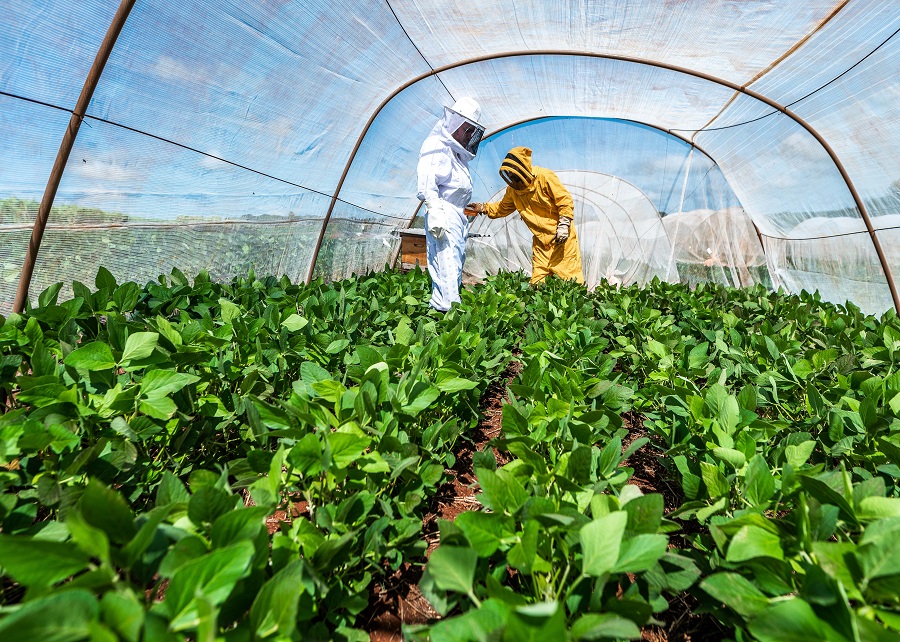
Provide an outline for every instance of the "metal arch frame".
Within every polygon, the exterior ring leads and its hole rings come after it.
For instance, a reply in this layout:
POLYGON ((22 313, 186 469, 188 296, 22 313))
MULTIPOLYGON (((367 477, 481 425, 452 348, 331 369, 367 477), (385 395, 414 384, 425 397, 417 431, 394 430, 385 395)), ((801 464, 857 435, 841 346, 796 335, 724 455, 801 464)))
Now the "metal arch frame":
MULTIPOLYGON (((708 152, 695 142, 676 132, 646 122, 629 119, 585 116, 576 117, 592 120, 599 120, 616 121, 650 128, 673 137, 698 150, 702 153, 718 168, 718 164, 708 152)), ((489 139, 515 127, 543 120, 558 118, 558 116, 549 116, 544 115, 515 121, 489 133, 483 138, 482 142, 488 141, 489 139)), ((760 230, 750 216, 747 214, 756 233, 762 250, 765 255, 765 248, 760 230)), ((407 226, 411 225, 421 208, 423 202, 419 202, 412 215, 407 226)), ((392 265, 396 263, 400 251, 399 246, 389 263, 392 265)), ((634 187, 643 193, 637 186, 631 185, 634 187)))
POLYGON ((82 90, 77 100, 62 140, 41 201, 24 261, 13 306, 13 312, 21 313, 24 309, 27 299, 34 268, 47 221, 72 148, 94 92, 117 39, 134 5, 137 0, 122 0, 100 45, 93 63, 85 79, 82 90))
POLYGON ((467 65, 507 58, 531 56, 553 56, 597 58, 631 63, 665 69, 705 80, 726 87, 755 99, 786 115, 800 125, 817 140, 829 156, 841 175, 865 224, 884 273, 896 311, 900 314, 900 300, 889 265, 866 208, 854 185, 842 163, 826 140, 804 119, 776 101, 745 86, 695 70, 662 62, 635 57, 600 53, 557 50, 531 50, 500 53, 465 59, 439 67, 415 77, 394 90, 375 110, 364 127, 349 157, 331 200, 311 260, 306 281, 311 281, 327 227, 339 195, 357 153, 376 118, 387 104, 401 92, 420 81, 444 72, 467 65))

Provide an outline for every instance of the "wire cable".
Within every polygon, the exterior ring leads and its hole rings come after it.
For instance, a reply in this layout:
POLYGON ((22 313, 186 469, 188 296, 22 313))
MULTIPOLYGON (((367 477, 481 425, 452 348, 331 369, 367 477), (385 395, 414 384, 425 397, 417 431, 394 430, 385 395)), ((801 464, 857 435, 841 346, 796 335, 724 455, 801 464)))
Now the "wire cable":
MULTIPOLYGON (((316 194, 324 196, 330 199, 333 195, 267 173, 218 156, 158 135, 113 121, 89 114, 84 114, 82 118, 92 120, 113 126, 169 144, 233 166, 258 175, 316 194)), ((0 90, 0 95, 59 110, 67 113, 74 114, 74 110, 53 104, 0 90)), ((406 221, 407 217, 394 216, 382 213, 363 207, 338 197, 337 201, 380 217, 406 221)))
POLYGON ((401 29, 420 56, 432 72, 432 76, 438 80, 450 96, 455 103, 455 97, 440 77, 439 74, 434 73, 434 68, 426 58, 419 48, 415 43, 400 20, 393 8, 389 0, 385 0, 386 3, 401 29))

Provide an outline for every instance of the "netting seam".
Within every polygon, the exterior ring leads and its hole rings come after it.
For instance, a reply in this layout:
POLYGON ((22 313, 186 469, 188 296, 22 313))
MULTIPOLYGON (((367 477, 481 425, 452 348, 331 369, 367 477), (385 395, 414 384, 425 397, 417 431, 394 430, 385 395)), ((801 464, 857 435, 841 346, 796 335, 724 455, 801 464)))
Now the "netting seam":
MULTIPOLYGON (((814 90, 784 106, 785 110, 808 98, 818 92, 835 82, 874 54, 900 32, 900 27, 874 49, 854 64, 824 84, 814 90)), ((695 132, 695 133, 725 130, 753 123, 779 113, 778 109, 759 117, 745 121, 719 127, 709 128, 705 127, 700 129, 672 129, 669 131, 695 132)))

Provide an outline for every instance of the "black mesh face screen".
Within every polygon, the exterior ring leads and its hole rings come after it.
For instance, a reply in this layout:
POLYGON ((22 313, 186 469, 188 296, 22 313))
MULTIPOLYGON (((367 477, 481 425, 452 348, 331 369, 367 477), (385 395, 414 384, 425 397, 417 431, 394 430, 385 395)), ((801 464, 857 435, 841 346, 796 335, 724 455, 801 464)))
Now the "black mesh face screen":
POLYGON ((466 149, 472 154, 476 154, 480 143, 483 137, 485 130, 481 127, 477 127, 474 132, 473 132, 469 141, 466 145, 466 149))

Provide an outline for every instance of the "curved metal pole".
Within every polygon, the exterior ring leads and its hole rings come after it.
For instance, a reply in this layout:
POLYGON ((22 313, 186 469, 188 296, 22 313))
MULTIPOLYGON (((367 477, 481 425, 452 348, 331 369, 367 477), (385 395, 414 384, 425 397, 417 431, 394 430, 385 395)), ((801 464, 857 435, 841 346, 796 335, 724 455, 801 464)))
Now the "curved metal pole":
POLYGON ((13 306, 13 311, 19 313, 24 310, 36 260, 50 211, 71 151, 95 89, 117 39, 136 0, 121 0, 120 6, 113 18, 105 36, 99 47, 94 61, 87 75, 80 95, 73 110, 68 126, 62 140, 41 201, 24 261, 13 306))
POLYGON ((891 294, 895 309, 900 313, 900 301, 891 271, 865 206, 843 165, 833 150, 817 131, 801 117, 770 98, 741 85, 699 71, 662 62, 635 57, 591 52, 578 52, 559 50, 533 50, 499 53, 466 59, 442 66, 420 75, 406 82, 389 95, 375 110, 364 127, 348 159, 327 211, 312 258, 308 273, 307 282, 311 281, 325 232, 339 194, 356 154, 374 121, 385 106, 402 91, 420 81, 443 72, 467 65, 505 58, 532 56, 548 56, 581 57, 615 60, 665 69, 709 81, 749 96, 781 112, 796 122, 812 135, 821 145, 838 169, 850 192, 867 228, 882 267, 891 294))
MULTIPOLYGON (((616 121, 648 127, 677 138, 689 146, 699 151, 717 166, 716 160, 700 146, 678 133, 649 123, 629 119, 613 118, 600 118, 584 116, 577 117, 593 120, 599 120, 616 121)), ((535 117, 515 121, 497 129, 484 136, 482 143, 506 131, 515 127, 537 121, 551 119, 556 117, 542 115, 535 117)), ((616 177, 602 172, 594 172, 615 178, 624 182, 640 192, 647 200, 652 202, 641 189, 620 177, 616 177)), ((411 225, 423 203, 419 202, 412 216, 407 224, 407 229, 411 225)), ((400 253, 399 246, 389 264, 395 265, 400 253)), ((752 219, 750 220, 759 236, 759 231, 752 219)), ((566 170, 570 171, 587 171, 585 170, 566 170)))

